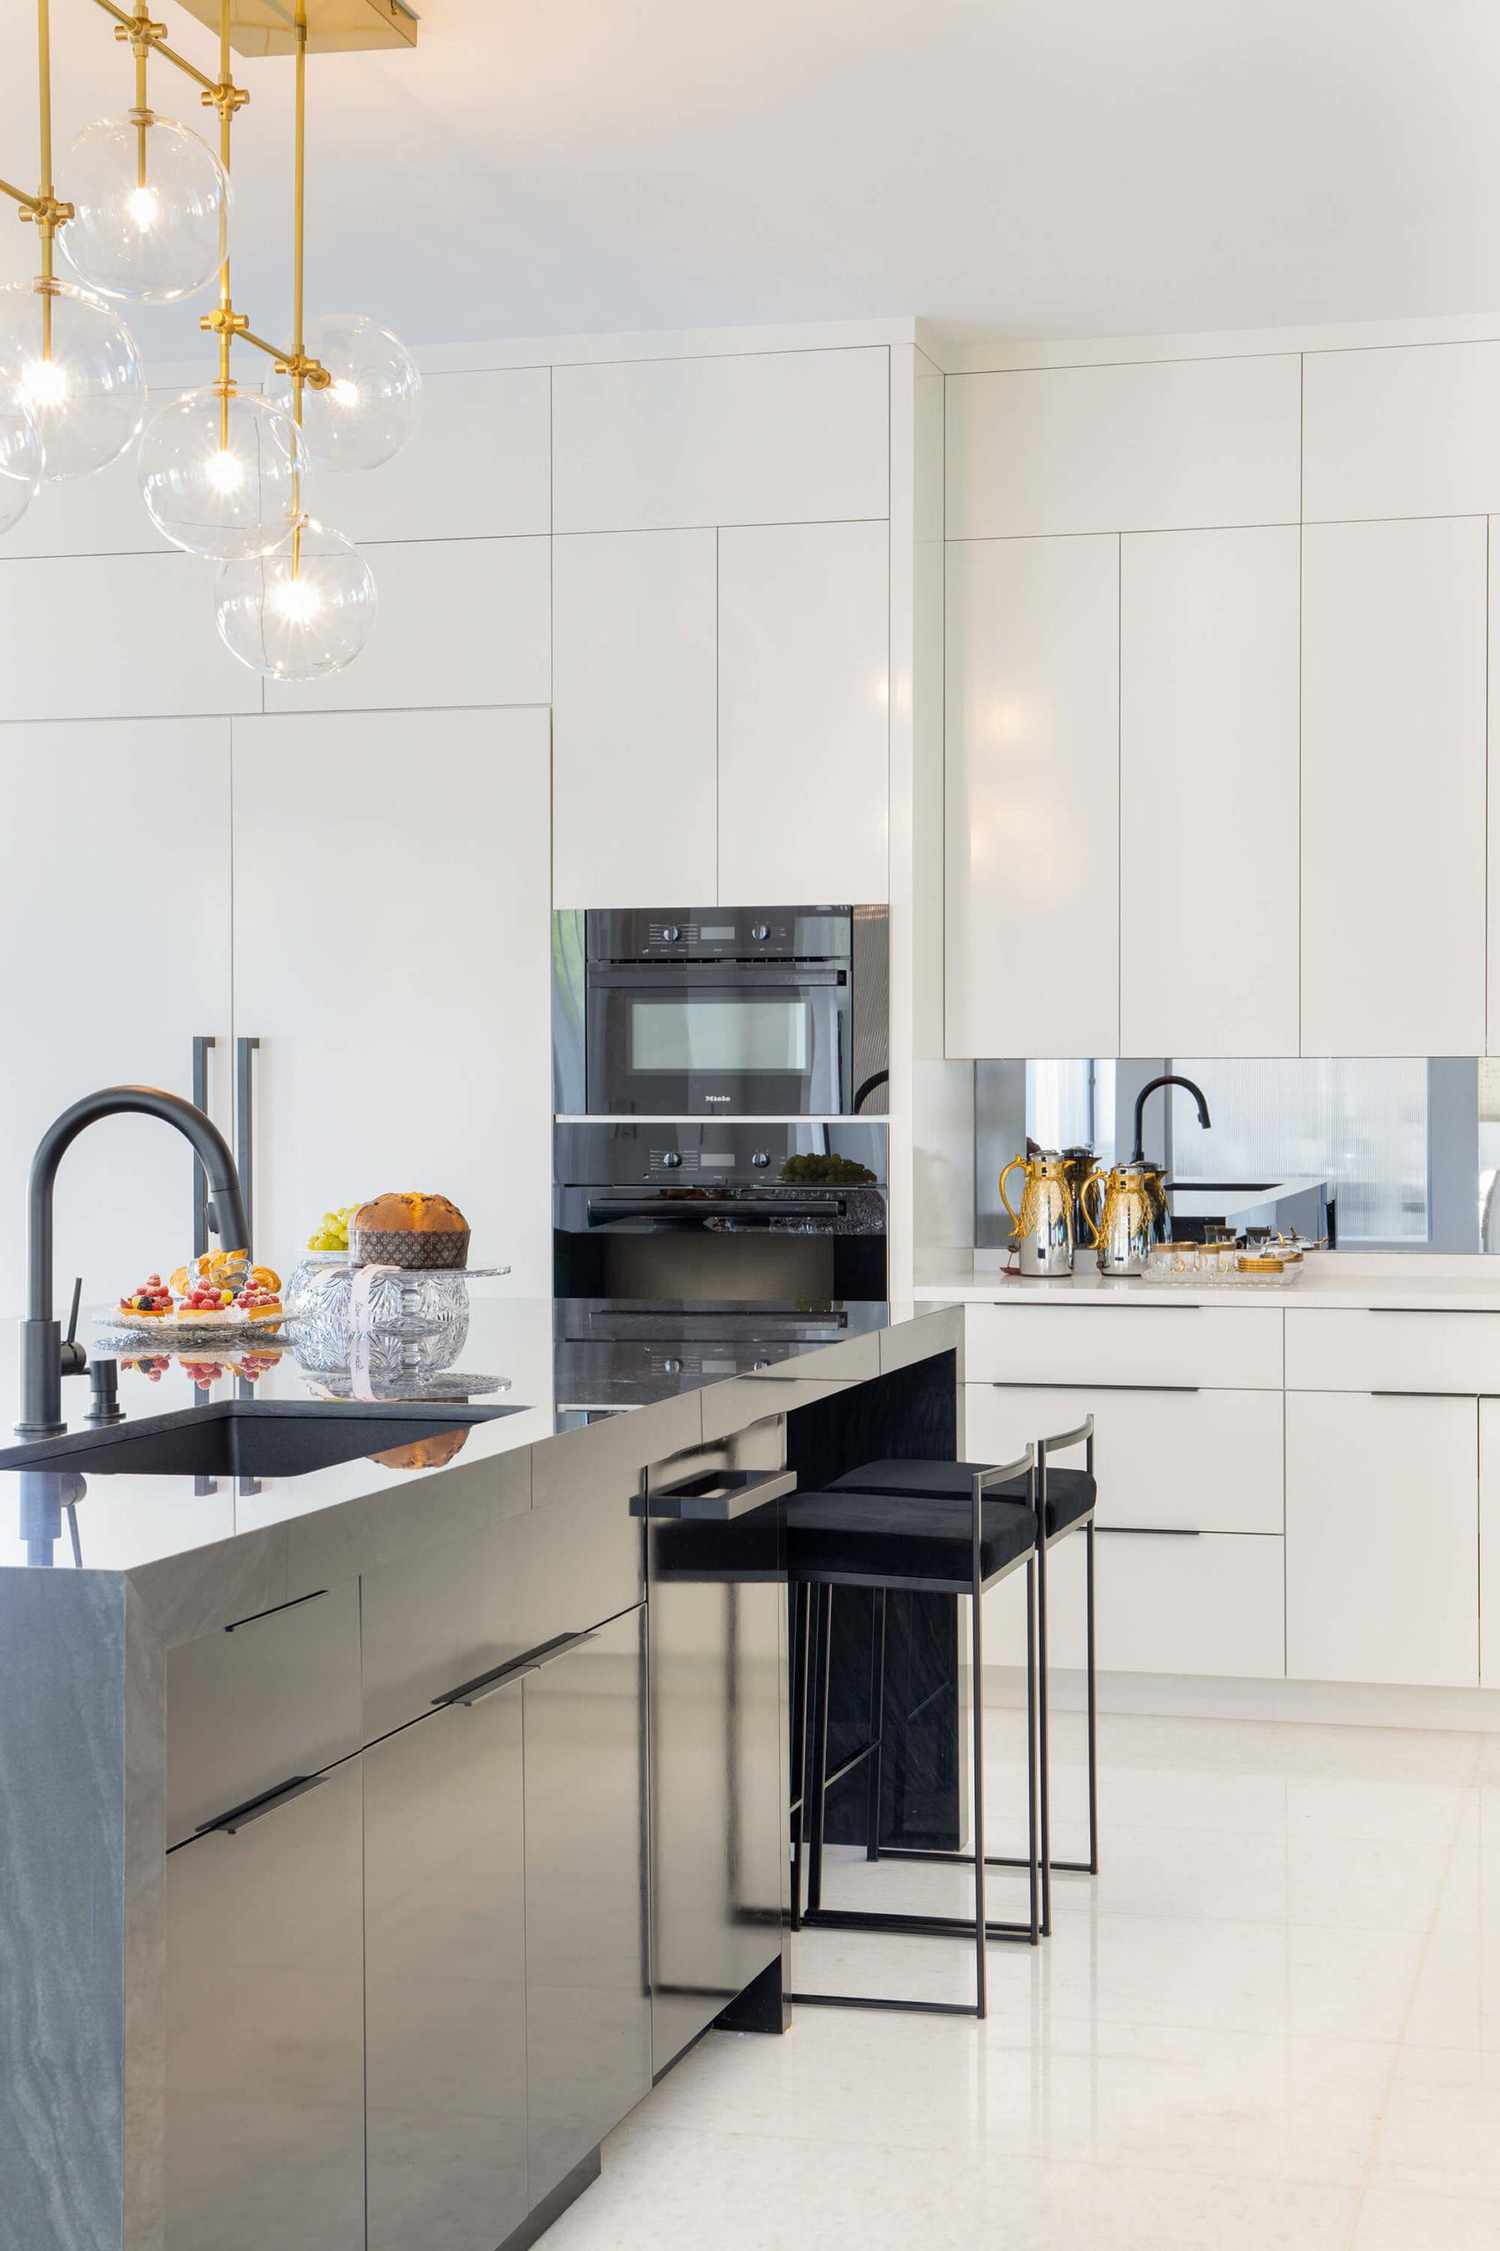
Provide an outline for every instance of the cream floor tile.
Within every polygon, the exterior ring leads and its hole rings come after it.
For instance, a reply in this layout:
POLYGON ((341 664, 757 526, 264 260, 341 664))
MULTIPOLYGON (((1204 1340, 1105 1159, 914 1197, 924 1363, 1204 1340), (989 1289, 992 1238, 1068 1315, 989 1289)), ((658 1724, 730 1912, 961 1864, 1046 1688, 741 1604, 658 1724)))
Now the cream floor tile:
POLYGON ((1383 2186, 1493 2200, 1500 2206, 1500 2053, 1406 2046, 1399 2053, 1383 2123, 1376 2146, 1373 2180, 1383 2186))
POLYGON ((1443 2194, 1376 2187, 1367 2191, 1357 2223, 1351 2251, 1494 2251, 1500 2240, 1500 2203, 1456 2198, 1443 2194))

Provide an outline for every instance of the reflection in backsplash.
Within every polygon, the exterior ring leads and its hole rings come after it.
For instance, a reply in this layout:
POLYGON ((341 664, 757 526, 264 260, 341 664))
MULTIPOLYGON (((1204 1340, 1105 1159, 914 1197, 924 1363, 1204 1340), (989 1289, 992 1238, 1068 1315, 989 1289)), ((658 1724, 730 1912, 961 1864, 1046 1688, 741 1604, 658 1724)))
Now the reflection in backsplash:
POLYGON ((999 1170, 1030 1138, 1046 1148, 1088 1145, 1105 1164, 1130 1155, 1135 1097, 1150 1078, 1171 1070, 1198 1082, 1208 1101, 1213 1124, 1200 1130, 1190 1097, 1172 1088, 1149 1097, 1143 1134, 1146 1155, 1165 1161, 1174 1182, 1244 1186, 1299 1182, 1327 1184, 1332 1241, 1347 1250, 1465 1252, 1500 1249, 1500 1063, 1480 1059, 1178 1058, 985 1061, 976 1065, 976 1244, 1005 1245, 1011 1230, 996 1189, 999 1170))

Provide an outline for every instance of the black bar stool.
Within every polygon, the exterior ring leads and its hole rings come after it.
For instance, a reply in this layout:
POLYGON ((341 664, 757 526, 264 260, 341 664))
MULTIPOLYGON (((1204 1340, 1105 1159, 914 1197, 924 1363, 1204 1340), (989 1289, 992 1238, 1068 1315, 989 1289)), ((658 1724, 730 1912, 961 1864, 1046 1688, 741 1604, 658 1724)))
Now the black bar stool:
MULTIPOLYGON (((1096 1875, 1099 1869, 1095 1575, 1095 1509, 1097 1497, 1093 1415, 1088 1415, 1078 1428, 1037 1440, 1034 1497, 1030 1485, 991 1495, 991 1500, 1024 1511, 1033 1507, 1047 1534, 1037 1548, 1037 1722, 1040 1757, 1042 1936, 1051 1933, 1051 1878, 1053 1870, 1096 1875), (1087 1860, 1053 1860, 1051 1850, 1047 1556, 1052 1546, 1080 1530, 1085 1538, 1085 1602, 1088 1842, 1087 1860), (1086 1450, 1084 1470, 1049 1468, 1051 1457, 1080 1445, 1086 1450)), ((903 1497, 907 1500, 951 1505, 965 1493, 978 1465, 952 1462, 885 1460, 867 1464, 835 1480, 831 1490, 903 1497)), ((916 1847, 878 1847, 871 1857, 941 1860, 952 1856, 916 1847)), ((1021 1867, 1028 1863, 1017 1856, 991 1855, 990 1866, 1021 1867)), ((1028 1615, 1028 1666, 1032 1623, 1028 1615)))
POLYGON ((806 2003, 984 2016, 987 2012, 986 1942, 989 1938, 1040 1940, 1041 1906, 1036 1668, 1037 1509, 1011 1492, 997 1500, 1000 1487, 1034 1490, 1035 1449, 1029 1446, 1020 1459, 1002 1466, 967 1465, 962 1495, 923 1498, 916 1510, 905 1493, 838 1489, 794 1495, 786 1504, 788 1576, 797 1597, 794 1626, 796 1774, 792 1925, 972 1937, 975 1950, 975 2004, 797 1992, 790 1998, 806 2003), (984 1699, 972 1697, 974 1851, 942 1856, 974 1868, 973 1917, 828 1909, 821 1902, 824 1813, 828 1789, 863 1763, 870 1773, 869 1857, 876 1857, 884 1658, 883 1609, 873 1664, 871 1740, 830 1775, 827 1766, 830 1632, 834 1588, 869 1588, 881 1599, 894 1589, 969 1595, 971 1602, 971 1660, 976 1684, 983 1679, 982 1598, 985 1590, 1024 1566, 1027 1586, 1027 1776, 1029 1861, 1029 1919, 1023 1923, 990 1922, 985 1911, 984 1699), (807 1866, 808 1906, 800 1905, 803 1863, 807 1866))

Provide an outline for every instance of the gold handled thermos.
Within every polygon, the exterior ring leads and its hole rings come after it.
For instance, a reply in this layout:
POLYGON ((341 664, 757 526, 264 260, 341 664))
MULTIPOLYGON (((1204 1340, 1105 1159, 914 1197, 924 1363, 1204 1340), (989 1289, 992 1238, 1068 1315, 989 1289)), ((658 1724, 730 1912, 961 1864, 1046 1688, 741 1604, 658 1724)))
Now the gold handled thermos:
POLYGON ((1074 1187, 1069 1176, 1069 1160, 1077 1154, 1033 1149, 1012 1159, 999 1176, 999 1194, 1012 1223, 1011 1244, 1021 1275, 1038 1279, 1072 1275, 1076 1234, 1074 1187), (1023 1178, 1019 1208, 1010 1202, 1006 1182, 1018 1170, 1023 1178))

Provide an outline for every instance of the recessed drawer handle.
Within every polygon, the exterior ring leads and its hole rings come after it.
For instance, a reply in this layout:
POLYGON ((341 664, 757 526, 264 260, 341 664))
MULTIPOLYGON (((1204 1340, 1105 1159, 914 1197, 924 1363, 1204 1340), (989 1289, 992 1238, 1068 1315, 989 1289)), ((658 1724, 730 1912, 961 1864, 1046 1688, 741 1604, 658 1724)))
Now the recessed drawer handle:
POLYGON ((232 1836, 251 1823, 321 1786, 329 1777, 321 1774, 313 1776, 297 1776, 197 1827, 195 1837, 220 1832, 232 1836))
POLYGON ((1199 1393, 1203 1387, 1197 1385, 1104 1383, 1091 1382, 1075 1383, 1048 1382, 1032 1384, 994 1380, 989 1387, 997 1389, 1056 1390, 1095 1392, 1130 1392, 1155 1395, 1193 1395, 1199 1393))
POLYGON ((1095 1529, 1102 1534, 1117 1536, 1175 1538, 1195 1538, 1203 1536, 1198 1528, 1113 1526, 1096 1525, 1095 1529))
POLYGON ((1384 1388, 1369 1391, 1368 1396, 1375 1399, 1437 1399, 1460 1398, 1474 1395, 1463 1393, 1455 1393, 1412 1389, 1384 1388))
POLYGON ((509 1685, 540 1670, 594 1637, 601 1629, 597 1627, 566 1633, 552 1638, 520 1656, 431 1700, 435 1708, 457 1705, 471 1707, 509 1685))
POLYGON ((1494 1316, 1496 1309, 1491 1307, 1371 1306, 1365 1309, 1368 1313, 1380 1315, 1407 1315, 1430 1316, 1453 1314, 1464 1316, 1494 1316))

